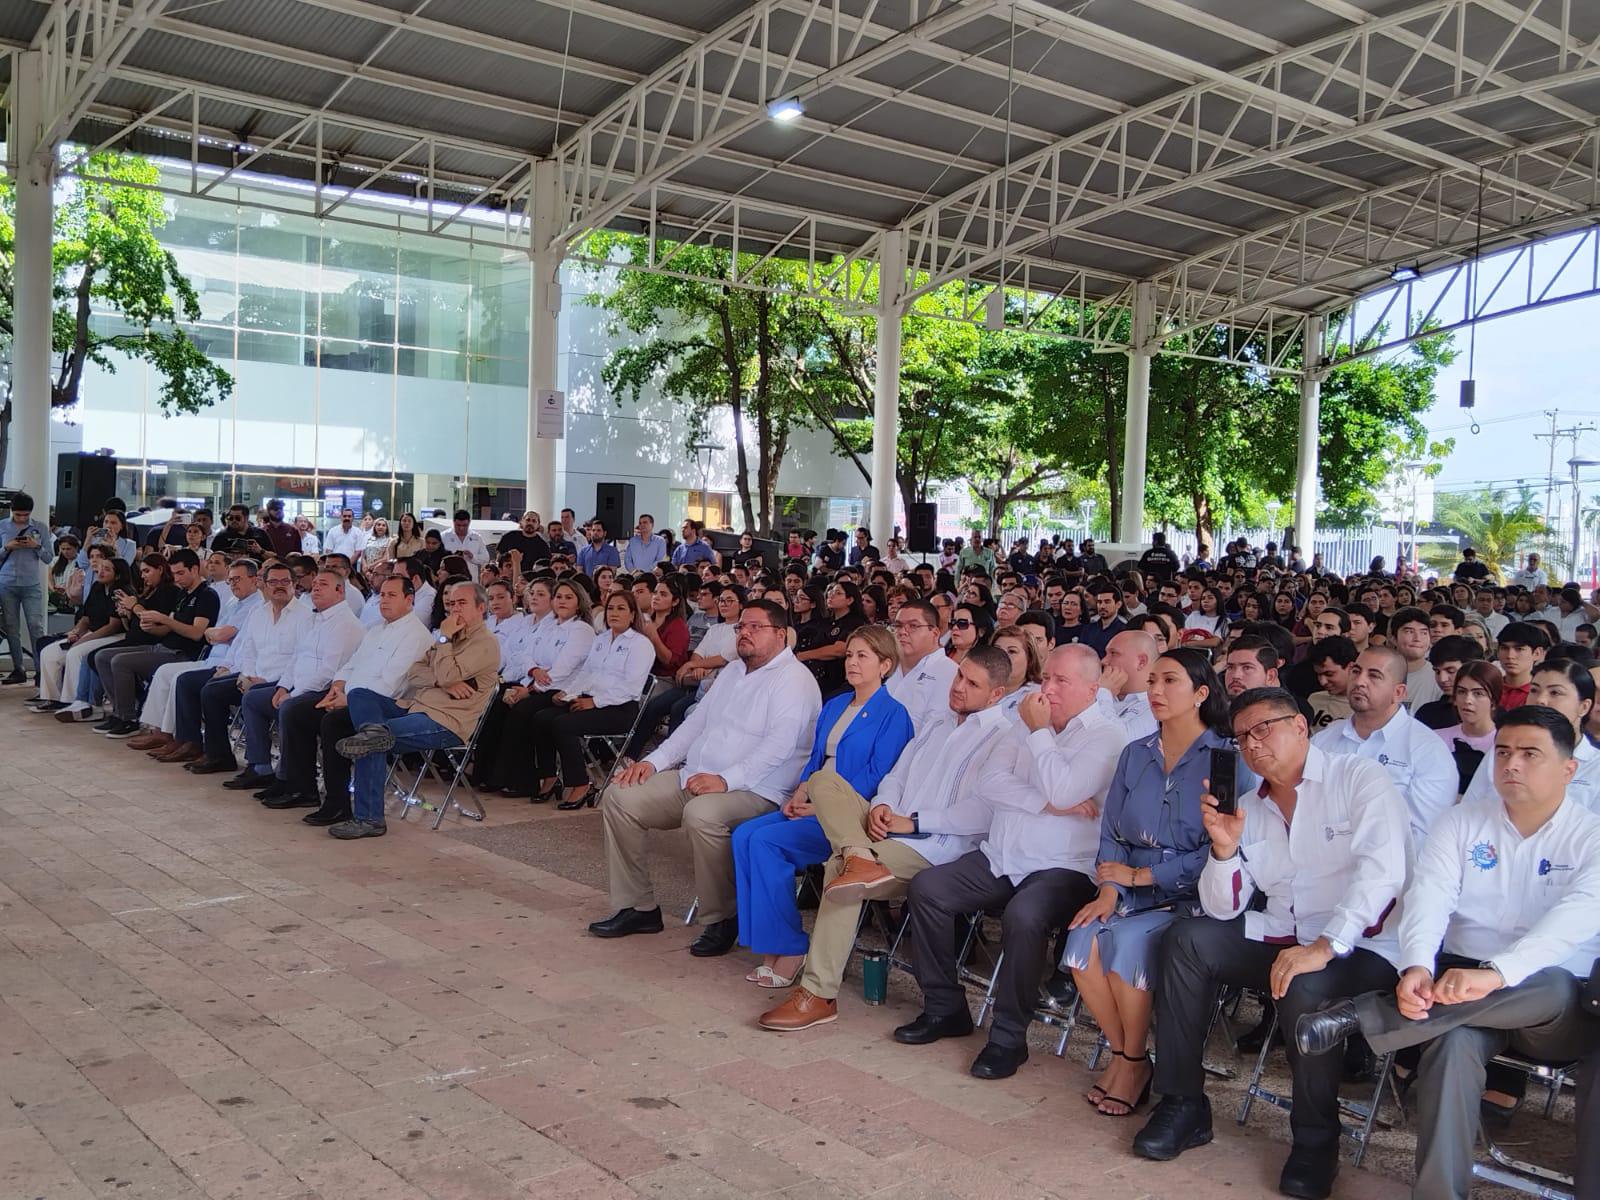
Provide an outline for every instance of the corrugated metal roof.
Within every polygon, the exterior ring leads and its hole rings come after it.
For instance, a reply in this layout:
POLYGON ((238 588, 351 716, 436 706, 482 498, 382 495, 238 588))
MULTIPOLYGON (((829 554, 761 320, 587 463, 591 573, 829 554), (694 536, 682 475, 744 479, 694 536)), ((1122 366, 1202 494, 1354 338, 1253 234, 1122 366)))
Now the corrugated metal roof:
MULTIPOLYGON (((704 219, 711 206, 697 191, 739 191, 751 231, 788 232, 796 209, 835 219, 829 237, 859 245, 879 226, 938 229, 942 240, 927 259, 994 271, 997 228, 1044 273, 1082 268, 1119 277, 1144 277, 1193 257, 1200 272, 1187 286, 1232 291, 1224 249, 1324 206, 1347 206, 1324 220, 1306 217, 1299 244, 1336 252, 1308 278, 1284 278, 1299 303, 1324 306, 1386 277, 1387 268, 1338 226, 1370 189, 1434 181, 1427 200, 1453 228, 1476 202, 1476 167, 1487 179, 1487 240, 1575 226, 1600 215, 1584 175, 1596 166, 1600 76, 1576 51, 1600 35, 1600 6, 1555 0, 1365 0, 1333 10, 1322 0, 1119 0, 1089 5, 1058 0, 841 0, 842 26, 830 26, 833 5, 793 0, 453 0, 418 7, 416 0, 223 0, 169 7, 102 88, 80 133, 98 138, 196 84, 207 158, 227 162, 233 139, 255 150, 310 112, 325 113, 323 150, 342 156, 349 179, 389 162, 416 136, 435 136, 434 166, 470 189, 545 155, 707 32, 745 12, 767 11, 721 110, 720 90, 730 73, 728 46, 713 52, 687 88, 679 76, 645 96, 643 126, 596 128, 589 180, 570 179, 578 203, 598 211, 632 190, 615 221, 684 220, 704 219), (762 113, 787 66, 806 113, 791 126, 759 120, 705 148, 693 144, 723 114, 762 113), (669 141, 652 144, 671 113, 669 141)), ((1397 255, 1448 261, 1461 244, 1433 243, 1405 223, 1420 201, 1415 189, 1370 207, 1397 255)), ((49 10, 42 3, 0 4, 0 39, 27 41, 49 10)), ((262 157, 257 168, 306 175, 311 170, 309 135, 262 157)), ((139 134, 143 146, 187 135, 188 104, 176 105, 139 134)))

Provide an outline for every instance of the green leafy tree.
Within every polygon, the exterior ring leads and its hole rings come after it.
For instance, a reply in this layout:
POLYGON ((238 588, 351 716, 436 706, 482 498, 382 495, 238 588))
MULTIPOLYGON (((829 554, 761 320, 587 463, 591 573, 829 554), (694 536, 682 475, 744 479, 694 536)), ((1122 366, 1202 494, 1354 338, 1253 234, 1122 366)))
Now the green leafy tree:
POLYGON ((1477 491, 1439 494, 1434 501, 1435 520, 1459 530, 1476 550, 1481 561, 1485 562, 1496 579, 1503 582, 1505 567, 1515 567, 1519 545, 1546 536, 1549 531, 1531 495, 1525 491, 1513 499, 1505 490, 1485 488, 1477 491))
MULTIPOLYGON (((234 377, 207 356, 183 327, 200 319, 199 296, 157 234, 169 219, 164 200, 152 187, 160 180, 156 165, 131 154, 101 153, 91 157, 84 172, 94 179, 75 179, 57 196, 52 245, 53 293, 51 406, 60 409, 77 404, 85 369, 91 363, 114 373, 120 355, 142 360, 153 367, 160 382, 157 400, 164 415, 195 413, 231 394, 234 377), (119 332, 97 332, 91 314, 96 307, 114 312, 119 332)), ((0 335, 9 356, 13 331, 15 252, 15 188, 11 180, 0 177, 0 335)), ((12 410, 9 394, 0 413, 0 469, 4 465, 12 410)))
MULTIPOLYGON (((817 303, 799 292, 805 266, 776 259, 757 268, 754 256, 741 255, 741 269, 752 269, 767 288, 754 289, 704 281, 729 275, 730 252, 714 248, 686 247, 678 249, 673 266, 693 279, 629 269, 615 269, 609 290, 590 299, 608 313, 612 335, 630 334, 640 340, 614 349, 602 368, 602 378, 619 403, 625 397, 635 400, 651 385, 687 408, 686 447, 704 439, 715 411, 726 407, 731 413, 735 436, 736 483, 746 527, 764 536, 771 533, 777 480, 793 430, 810 422, 813 409, 805 360, 818 339, 817 303), (755 458, 752 485, 751 447, 755 458)), ((643 265, 649 248, 643 238, 601 233, 590 240, 588 254, 618 264, 643 265)))

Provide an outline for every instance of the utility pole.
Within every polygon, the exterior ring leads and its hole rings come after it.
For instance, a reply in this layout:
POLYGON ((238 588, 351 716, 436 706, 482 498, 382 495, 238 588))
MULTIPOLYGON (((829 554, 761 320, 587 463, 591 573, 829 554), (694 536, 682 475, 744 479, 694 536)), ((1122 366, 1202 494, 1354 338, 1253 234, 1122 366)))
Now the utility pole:
POLYGON ((1533 435, 1540 440, 1548 440, 1550 451, 1544 511, 1544 523, 1549 528, 1555 528, 1552 510, 1556 480, 1554 473, 1554 466, 1556 459, 1556 447, 1559 440, 1566 439, 1570 442, 1569 458, 1576 456, 1578 439, 1583 433, 1594 431, 1596 427, 1591 423, 1583 423, 1564 428, 1558 428, 1559 410, 1545 410, 1545 416, 1550 420, 1550 428, 1548 432, 1533 435))

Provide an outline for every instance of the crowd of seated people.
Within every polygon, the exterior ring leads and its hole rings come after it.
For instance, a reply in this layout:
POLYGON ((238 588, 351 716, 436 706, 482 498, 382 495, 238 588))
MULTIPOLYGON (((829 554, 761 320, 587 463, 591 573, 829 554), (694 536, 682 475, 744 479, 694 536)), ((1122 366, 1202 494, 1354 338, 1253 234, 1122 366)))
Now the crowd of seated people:
MULTIPOLYGON (((1144 1116, 1130 1146, 1146 1159, 1169 1159, 1212 1139, 1201 1053, 1223 988, 1258 992, 1264 1019, 1283 1034, 1294 1090, 1284 1194, 1328 1196, 1338 1170, 1338 1088, 1352 1049, 1395 1054, 1397 1080, 1417 1082, 1419 1195, 1466 1195, 1476 1122, 1517 1106, 1521 1084, 1489 1061, 1506 1048, 1548 1061, 1582 1061, 1578 1124, 1599 1122, 1600 1022, 1585 1014, 1582 987, 1600 950, 1600 759, 1593 607, 1571 586, 1552 592, 1536 560, 1501 588, 1467 556, 1451 581, 1372 568, 1344 579, 1273 545, 1182 558, 1160 540, 1135 563, 1109 563, 1089 540, 1000 547, 979 534, 923 563, 865 530, 796 534, 766 554, 748 537, 720 552, 693 521, 669 539, 643 516, 621 547, 604 525, 526 515, 492 552, 462 518, 440 536, 403 514, 392 535, 343 513, 312 554, 297 524, 238 508, 214 531, 124 553, 124 525, 112 510, 77 537, 51 586, 76 597, 71 630, 39 646, 37 710, 146 752, 349 839, 381 835, 387 757, 478 741, 472 773, 480 789, 571 810, 599 805, 612 914, 588 926, 602 939, 662 931, 647 852, 649 830, 685 830, 698 900, 697 958, 749 950, 755 1024, 782 1033, 838 1020, 841 983, 866 902, 901 902, 922 1011, 890 1032, 911 1046, 975 1032, 956 949, 974 913, 999 923, 992 1023, 970 1069, 980 1079, 1008 1078, 1028 1059, 1027 1027, 1038 1004, 1077 994, 1112 1051, 1085 1100, 1098 1116, 1144 1116), (595 734, 614 739, 621 756, 603 785, 582 749, 595 734), (809 934, 796 903, 795 874, 815 868, 822 888, 809 934), (1233 793, 1212 793, 1212 762, 1234 754, 1233 793)), ((1595 1138, 1579 1142, 1579 1195, 1600 1192, 1595 1138)))

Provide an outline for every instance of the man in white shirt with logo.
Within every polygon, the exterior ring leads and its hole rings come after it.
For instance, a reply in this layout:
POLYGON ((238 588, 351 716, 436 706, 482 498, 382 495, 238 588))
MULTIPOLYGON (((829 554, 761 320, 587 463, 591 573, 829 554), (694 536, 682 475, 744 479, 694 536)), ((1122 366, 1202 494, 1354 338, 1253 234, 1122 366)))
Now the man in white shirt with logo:
MULTIPOLYGON (((1552 708, 1568 718, 1575 730, 1576 739, 1573 755, 1576 767, 1574 776, 1567 786, 1567 796, 1590 811, 1600 815, 1600 750, 1583 733, 1596 700, 1596 685, 1589 669, 1569 660, 1552 658, 1535 665, 1530 681, 1527 703, 1552 708)), ((1486 756, 1472 777, 1462 798, 1464 804, 1482 803, 1495 796, 1495 774, 1491 756, 1486 756)))
POLYGON ((270 745, 271 727, 277 722, 283 705, 293 697, 311 695, 320 700, 338 669, 360 643, 366 630, 345 600, 345 580, 339 572, 327 569, 317 572, 310 595, 313 609, 308 625, 296 643, 293 659, 274 690, 256 689, 245 695, 242 705, 247 750, 245 768, 234 778, 224 782, 225 789, 255 791, 257 799, 274 799, 280 793, 270 788, 274 781, 270 745))
POLYGON ((989 794, 1015 754, 1005 735, 1011 725, 997 701, 1004 695, 1011 668, 1010 659, 996 647, 975 647, 958 667, 942 713, 930 715, 924 727, 902 751, 869 805, 832 767, 815 772, 807 781, 808 799, 834 852, 825 865, 825 884, 800 983, 782 1005, 762 1015, 758 1024, 772 1031, 794 1031, 836 1019, 838 992, 866 900, 892 898, 903 894, 906 884, 933 865, 952 862, 976 846, 991 821, 989 794), (998 772, 990 767, 1000 757, 998 772))
POLYGON ((476 582, 481 567, 490 561, 490 556, 482 536, 471 528, 471 516, 469 510, 461 509, 455 512, 452 519, 452 528, 442 531, 441 540, 446 554, 459 555, 465 559, 471 579, 476 582))
POLYGON ((349 818, 349 760, 331 750, 336 741, 355 732, 348 719, 347 692, 356 688, 365 688, 392 697, 400 695, 408 669, 425 655, 432 637, 413 612, 413 596, 408 576, 399 573, 386 579, 377 592, 385 623, 365 631, 359 642, 338 667, 326 688, 295 693, 281 704, 278 714, 280 751, 274 782, 256 795, 270 809, 319 808, 316 773, 318 746, 323 745, 323 770, 329 805, 323 806, 321 820, 316 812, 304 818, 307 824, 327 826, 349 818))
POLYGON ((914 733, 920 733, 934 719, 939 718, 949 711, 949 690, 957 672, 957 664, 940 648, 938 611, 925 600, 911 600, 902 605, 892 624, 899 648, 901 667, 884 682, 890 694, 905 707, 911 717, 914 733))
MULTIPOLYGON (((1406 881, 1409 834, 1405 802, 1380 764, 1356 755, 1328 756, 1311 743, 1296 699, 1281 687, 1245 691, 1232 702, 1232 722, 1245 764, 1263 780, 1259 790, 1239 797, 1235 814, 1220 813, 1215 797, 1203 797, 1202 817, 1213 844, 1197 888, 1205 915, 1173 923, 1166 935, 1155 1009, 1161 1049, 1155 1063, 1154 1090, 1163 1097, 1132 1144, 1136 1155, 1163 1162, 1213 1139, 1210 1105, 1205 1093, 1203 1050, 1220 986, 1229 985, 1268 990, 1286 1030, 1304 1013, 1324 1007, 1329 1000, 1394 986, 1399 943, 1389 918, 1406 881), (1258 892, 1266 897, 1263 910, 1251 911, 1258 892)), ((1341 1061, 1335 1056, 1304 1056, 1288 1046, 1293 1089, 1290 1120, 1293 1146, 1280 1176, 1279 1190, 1292 1197, 1328 1197, 1339 1162, 1341 1061)))
POLYGON ((1157 732, 1158 724, 1150 710, 1147 693, 1151 668, 1158 655, 1158 649, 1151 635, 1141 630, 1129 630, 1115 635, 1107 645, 1097 700, 1123 730, 1123 745, 1157 732))
POLYGON ((925 997, 922 1016, 895 1031, 896 1040, 916 1045, 972 1029, 965 991, 959 979, 954 943, 959 923, 971 912, 1001 908, 1001 953, 989 1040, 970 1067, 973 1076, 985 1079, 1008 1078, 1028 1059, 1026 1036, 1044 968, 1046 943, 1098 892, 1094 877, 1099 840, 1099 812, 1126 739, 1121 727, 1096 700, 1101 666, 1091 647, 1070 644, 1051 653, 1040 692, 1023 699, 1018 711, 1020 722, 1005 733, 1010 769, 980 789, 991 810, 986 839, 962 857, 918 874, 909 888, 913 961, 925 997))
POLYGON ((1472 1188, 1472 1164, 1486 1065, 1504 1050, 1545 1062, 1568 1063, 1586 1057, 1575 1127, 1580 1132, 1576 1185, 1579 1198, 1600 1196, 1600 1139, 1595 1136, 1596 1071, 1600 1071, 1600 1023, 1582 1011, 1578 979, 1587 977, 1600 953, 1600 818, 1574 802, 1567 788, 1577 765, 1571 755, 1577 736, 1568 717, 1550 708, 1531 703, 1501 715, 1491 765, 1496 777, 1496 796, 1457 807, 1442 817, 1418 858, 1399 924, 1401 979, 1392 992, 1372 992, 1300 1017, 1294 1033, 1301 1054, 1325 1054, 1359 1031, 1379 1054, 1427 1044, 1420 1070, 1416 1197, 1466 1197, 1472 1188))
POLYGON ((1420 845, 1440 814, 1455 804, 1459 777, 1453 758, 1436 733, 1416 720, 1406 708, 1405 659, 1390 647, 1372 647, 1361 653, 1349 671, 1346 696, 1353 714, 1317 732, 1312 743, 1328 755, 1355 754, 1381 764, 1406 801, 1413 844, 1420 845))
POLYGON ((788 616, 779 604, 762 600, 744 607, 735 639, 738 660, 725 667, 682 725, 649 756, 620 773, 602 798, 613 917, 589 925, 590 932, 603 938, 662 931, 663 925, 651 882, 646 854, 647 830, 685 828, 693 857, 702 933, 690 950, 697 958, 726 954, 736 942, 735 883, 730 841, 733 827, 782 803, 795 788, 809 754, 822 699, 815 679, 787 646, 788 616))

